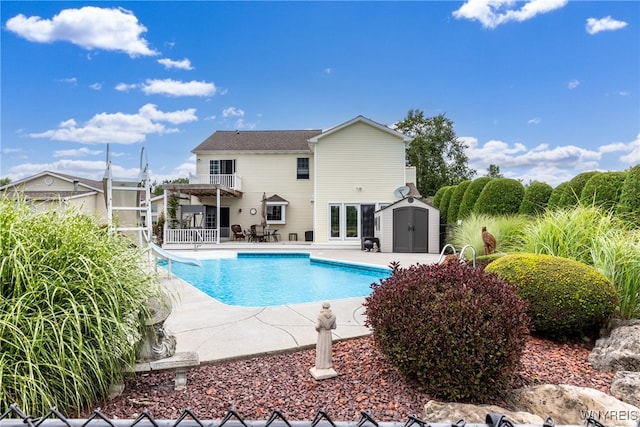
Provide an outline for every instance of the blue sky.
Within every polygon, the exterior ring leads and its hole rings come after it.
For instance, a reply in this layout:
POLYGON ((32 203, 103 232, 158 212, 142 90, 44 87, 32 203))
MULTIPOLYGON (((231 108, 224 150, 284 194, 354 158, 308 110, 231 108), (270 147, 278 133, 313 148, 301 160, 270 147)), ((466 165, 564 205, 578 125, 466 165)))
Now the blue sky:
POLYGON ((104 173, 106 147, 109 142, 115 176, 136 176, 142 146, 146 151, 153 179, 159 182, 196 172, 192 149, 217 130, 327 129, 361 115, 390 126, 405 117, 410 109, 420 109, 428 116, 444 114, 454 122, 456 135, 468 145, 469 165, 482 175, 495 163, 506 177, 544 181, 554 186, 585 170, 623 170, 640 162, 640 1, 494 0, 461 1, 363 2, 265 2, 167 1, 106 2, 1 1, 1 104, 0 176, 18 180, 46 169, 99 180, 104 173))

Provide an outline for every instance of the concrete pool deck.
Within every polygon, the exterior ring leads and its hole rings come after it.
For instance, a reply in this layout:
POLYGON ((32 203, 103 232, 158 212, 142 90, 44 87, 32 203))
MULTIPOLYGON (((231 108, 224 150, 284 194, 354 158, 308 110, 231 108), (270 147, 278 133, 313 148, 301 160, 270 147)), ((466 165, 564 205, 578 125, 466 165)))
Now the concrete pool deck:
MULTIPOLYGON (((177 352, 197 352, 201 363, 208 363, 314 347, 317 339, 315 328, 316 318, 321 308, 321 302, 268 307, 238 307, 224 304, 174 276, 161 271, 161 282, 174 296, 173 311, 165 323, 166 328, 177 337, 177 352)), ((182 257, 202 259, 224 255, 224 251, 297 252, 309 253, 312 257, 388 267, 390 262, 397 261, 404 267, 419 263, 432 263, 438 261, 439 255, 429 254, 378 253, 364 252, 352 247, 348 248, 322 247, 311 245, 224 244, 218 249, 170 251, 182 257)), ((364 325, 364 298, 351 298, 331 301, 331 308, 337 319, 337 327, 333 334, 335 340, 366 336, 371 332, 364 325)))

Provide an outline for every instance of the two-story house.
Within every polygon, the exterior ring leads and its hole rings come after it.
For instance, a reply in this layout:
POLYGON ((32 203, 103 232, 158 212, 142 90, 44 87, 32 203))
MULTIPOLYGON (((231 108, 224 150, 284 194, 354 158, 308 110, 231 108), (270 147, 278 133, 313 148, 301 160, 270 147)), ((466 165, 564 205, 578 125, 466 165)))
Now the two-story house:
POLYGON ((174 207, 176 230, 165 229, 165 246, 187 242, 232 239, 231 225, 237 224, 248 233, 251 225, 259 225, 265 222, 281 241, 302 241, 343 245, 360 245, 362 236, 374 236, 374 212, 399 200, 396 190, 400 187, 410 186, 413 196, 419 196, 415 188, 415 169, 406 165, 406 149, 411 138, 362 116, 326 130, 241 131, 216 131, 192 150, 196 157, 196 174, 190 177, 189 184, 175 184, 166 186, 168 204, 164 212, 171 212, 171 198, 180 200, 179 208, 174 207))

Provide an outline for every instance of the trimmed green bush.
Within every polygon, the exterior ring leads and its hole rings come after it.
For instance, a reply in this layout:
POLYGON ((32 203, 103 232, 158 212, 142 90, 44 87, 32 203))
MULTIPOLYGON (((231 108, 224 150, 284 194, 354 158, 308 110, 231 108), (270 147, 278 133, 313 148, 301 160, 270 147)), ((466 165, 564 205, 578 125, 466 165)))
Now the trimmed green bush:
POLYGON ((581 203, 589 205, 589 203, 607 210, 616 208, 626 176, 626 172, 600 172, 593 175, 585 184, 581 193, 581 203))
POLYGON ((637 164, 628 170, 626 178, 622 186, 620 197, 616 209, 616 213, 623 217, 628 223, 633 224, 640 229, 640 164, 637 164))
POLYGON ((110 385, 121 382, 124 368, 134 363, 142 332, 142 308, 148 297, 156 294, 157 288, 143 253, 132 246, 130 240, 112 234, 95 220, 72 209, 60 209, 56 211, 34 212, 23 202, 0 197, 0 388, 0 407, 7 408, 14 402, 26 413, 46 413, 54 405, 63 413, 78 413, 107 396, 110 385))
POLYGON ((555 187, 550 195, 549 200, 547 205, 547 209, 562 209, 573 206, 577 203, 578 198, 575 194, 569 182, 563 182, 555 187))
POLYGON ((477 214, 502 215, 514 214, 518 213, 524 194, 524 187, 518 180, 507 178, 495 178, 487 183, 480 194, 474 205, 473 212, 477 214))
POLYGON ((508 389, 519 362, 528 334, 529 323, 526 302, 518 296, 516 288, 495 276, 457 262, 443 264, 415 265, 405 269, 396 268, 391 277, 373 285, 373 292, 365 301, 367 325, 372 328, 376 344, 389 361, 408 377, 415 380, 430 394, 450 400, 482 400, 508 389))
POLYGON ((446 189, 446 186, 442 186, 444 187, 439 188, 435 194, 432 200, 432 205, 437 208, 439 209, 441 200, 444 193, 446 189))
POLYGON ((615 309, 617 301, 617 294, 611 281, 595 269, 585 264, 567 258, 538 254, 509 254, 495 260, 486 267, 484 271, 494 273, 518 287, 518 294, 529 302, 528 313, 533 324, 534 333, 553 338, 561 338, 591 334, 604 324, 615 309))
POLYGON ((485 186, 492 178, 484 176, 486 177, 480 177, 473 180, 466 189, 460 204, 457 215, 459 219, 463 219, 470 215, 473 211, 473 208, 477 199, 485 186))
POLYGON ((451 196, 448 208, 447 217, 447 222, 450 224, 455 224, 459 218, 458 213, 459 207, 465 192, 471 182, 470 180, 465 180, 458 184, 455 188, 451 196))
POLYGON ((522 202, 519 209, 519 214, 530 215, 536 215, 544 212, 546 208, 553 189, 549 184, 542 182, 535 181, 526 186, 522 202))
POLYGON ((591 177, 600 172, 594 171, 587 171, 589 172, 584 172, 577 175, 569 181, 558 185, 553 191, 550 197, 548 205, 549 209, 561 209, 575 206, 579 203, 582 191, 586 183, 591 177))
POLYGON ((445 186, 443 192, 442 197, 439 204, 440 218, 441 223, 447 223, 448 208, 450 199, 454 191, 455 186, 445 186))

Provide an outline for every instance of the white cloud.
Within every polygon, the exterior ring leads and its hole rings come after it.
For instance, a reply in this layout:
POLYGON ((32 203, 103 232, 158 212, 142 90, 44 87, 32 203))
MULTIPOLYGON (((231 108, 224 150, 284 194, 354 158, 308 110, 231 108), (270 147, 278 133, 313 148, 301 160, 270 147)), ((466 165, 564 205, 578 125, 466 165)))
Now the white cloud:
POLYGON ((235 107, 228 107, 223 110, 223 117, 242 117, 246 114, 245 113, 242 109, 239 109, 235 107))
POLYGON ((564 7, 568 2, 568 0, 531 0, 524 2, 518 2, 514 0, 467 0, 459 9, 453 12, 454 18, 461 19, 477 20, 486 28, 493 29, 500 25, 513 21, 520 22, 534 18, 536 15, 546 13, 564 7))
POLYGON ((541 118, 537 117, 528 120, 528 124, 533 125, 537 125, 542 122, 541 118))
POLYGON ((465 152, 469 159, 469 166, 478 171, 485 171, 490 164, 498 165, 505 176, 522 180, 526 183, 532 180, 544 181, 552 185, 556 185, 569 179, 582 171, 596 169, 602 156, 602 151, 594 151, 570 145, 550 148, 547 144, 542 144, 530 149, 520 143, 509 144, 508 142, 492 140, 481 145, 475 137, 460 137, 468 146, 465 152))
POLYGON ((68 78, 58 79, 57 81, 70 84, 70 85, 75 86, 77 85, 77 78, 75 77, 70 77, 72 78, 68 78))
POLYGON ((102 150, 91 150, 85 147, 77 149, 61 150, 57 150, 53 152, 53 157, 81 157, 89 155, 93 156, 96 155, 102 154, 102 150))
POLYGON ((172 60, 167 58, 164 58, 157 61, 166 68, 169 69, 173 68, 187 70, 193 70, 191 63, 188 59, 184 59, 179 61, 172 60))
POLYGON ((132 84, 120 83, 116 85, 115 88, 118 91, 127 92, 136 88, 137 88, 137 85, 136 84, 132 84))
POLYGON ((160 94, 174 96, 213 96, 216 92, 216 88, 213 83, 193 81, 189 82, 185 82, 169 79, 160 80, 156 79, 148 79, 144 85, 140 88, 148 95, 153 94, 160 94))
POLYGON ((628 25, 627 22, 615 20, 610 17, 612 16, 608 16, 600 19, 591 18, 587 18, 586 28, 587 34, 593 35, 603 31, 613 31, 618 30, 624 28, 628 25))
POLYGON ((574 79, 569 82, 567 86, 570 90, 577 88, 580 84, 581 82, 578 80, 574 79))
POLYGON ((620 161, 627 164, 632 165, 640 163, 640 134, 638 134, 635 140, 627 143, 621 142, 617 142, 605 145, 599 147, 599 151, 602 153, 624 153, 619 158, 620 161))
POLYGON ((97 82, 90 85, 88 86, 92 89, 98 91, 102 89, 102 84, 97 82))
POLYGON ((121 8, 102 8, 89 6, 78 9, 65 9, 51 19, 43 19, 38 16, 27 17, 20 14, 8 20, 6 24, 7 29, 30 41, 42 43, 49 43, 57 41, 67 41, 88 50, 98 49, 128 53, 131 57, 157 55, 156 51, 149 48, 148 42, 140 35, 148 30, 138 20, 132 12, 121 8))
POLYGON ((163 134, 179 132, 174 128, 167 128, 163 122, 168 122, 174 125, 196 121, 195 109, 189 109, 170 112, 161 112, 154 104, 145 104, 136 114, 116 113, 103 113, 97 114, 80 127, 74 119, 70 119, 60 124, 58 128, 39 133, 33 133, 28 136, 35 138, 45 138, 60 141, 69 141, 90 144, 104 143, 127 144, 143 142, 148 134, 163 134))
POLYGON ((330 67, 328 67, 323 70, 324 74, 325 74, 329 75, 334 73, 334 69, 330 67))

